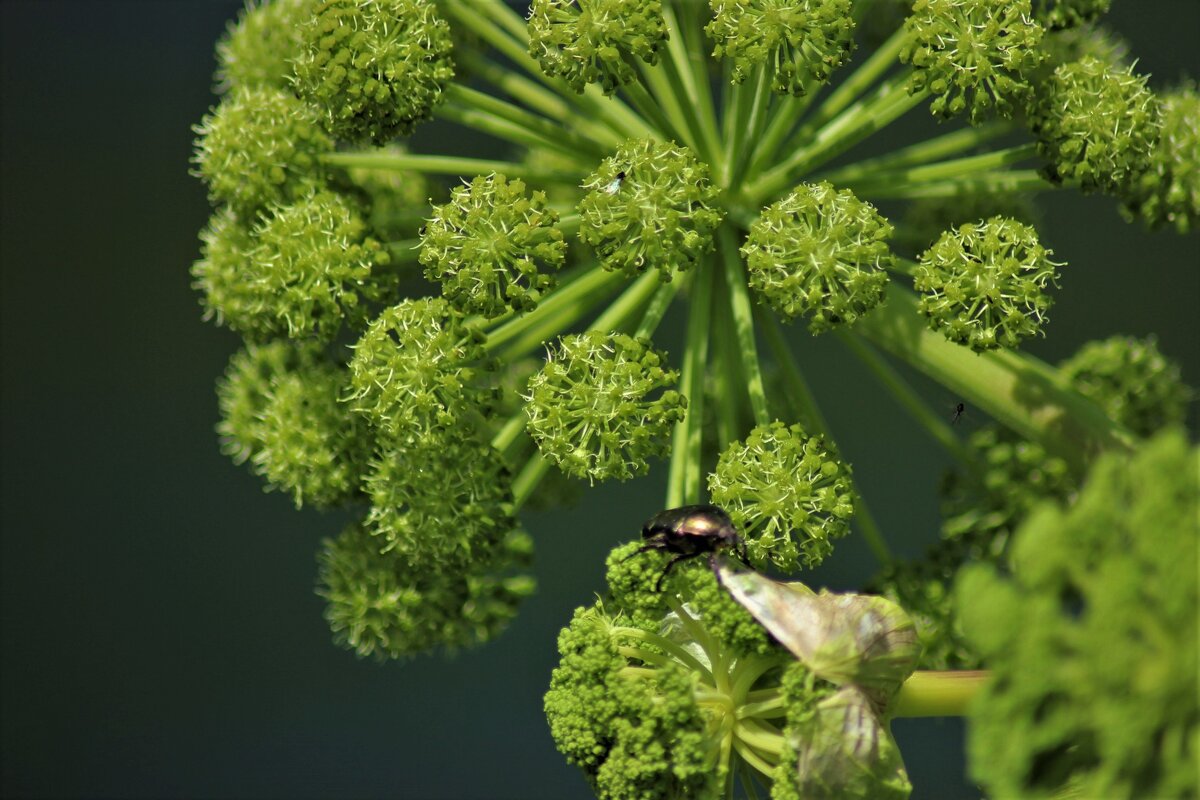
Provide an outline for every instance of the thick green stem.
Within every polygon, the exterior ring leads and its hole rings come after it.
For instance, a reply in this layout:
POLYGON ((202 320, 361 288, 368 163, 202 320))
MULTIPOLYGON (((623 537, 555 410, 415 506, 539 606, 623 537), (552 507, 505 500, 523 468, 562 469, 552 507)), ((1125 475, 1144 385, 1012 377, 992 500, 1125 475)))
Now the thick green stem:
POLYGON ((771 422, 754 333, 753 313, 744 272, 731 229, 727 226, 721 226, 718 231, 718 246, 723 267, 723 273, 741 357, 742 367, 747 379, 747 389, 757 425, 766 425, 771 422))
POLYGON ((573 159, 578 159, 591 163, 607 155, 606 149, 578 132, 502 100, 458 84, 451 83, 446 89, 447 103, 437 109, 436 114, 484 132, 527 146, 554 149, 573 159))
POLYGON ((901 26, 874 51, 871 56, 833 90, 827 98, 817 107, 812 118, 798 131, 789 144, 801 145, 819 128, 832 119, 858 97, 896 62, 906 37, 904 30, 901 26))
MULTIPOLYGON (((793 359, 776 320, 760 312, 760 318, 766 318, 765 328, 768 333, 768 342, 782 371, 788 397, 794 407, 794 411, 803 422, 810 433, 818 434, 830 441, 834 440, 812 392, 793 359)), ((864 497, 851 476, 855 497, 855 513, 858 526, 873 554, 882 566, 890 564, 893 558, 876 520, 864 497)))
POLYGON ((1022 436, 1040 442, 1051 451, 1064 457, 1080 475, 1089 461, 1102 450, 1131 448, 1136 439, 1110 419, 1099 406, 1073 390, 1064 375, 1032 356, 1017 351, 997 350, 980 354, 949 341, 927 326, 917 310, 917 299, 912 292, 890 284, 886 303, 856 323, 855 331, 959 395, 967 403, 982 410, 1022 436))
POLYGON ((649 338, 653 335, 678 291, 682 281, 674 280, 659 287, 647 308, 639 325, 634 333, 635 337, 644 337, 649 338))
POLYGON ((663 67, 664 62, 670 59, 660 59, 658 63, 652 66, 638 59, 637 66, 641 75, 650 91, 653 100, 664 112, 674 131, 678 134, 680 141, 695 152, 700 152, 699 142, 696 129, 694 114, 689 114, 683 97, 669 79, 663 67))
POLYGON ((514 347, 509 344, 515 340, 534 339, 531 347, 535 347, 548 336, 566 328, 559 325, 560 321, 579 319, 590 309, 598 305, 623 278, 620 274, 592 265, 572 275, 557 288, 543 299, 536 308, 498 326, 488 334, 484 347, 489 354, 496 354, 508 344, 508 352, 519 354, 527 351, 525 346, 514 347))
POLYGON ((686 141, 682 132, 676 129, 674 121, 668 117, 646 90, 639 82, 635 81, 622 86, 622 91, 634 109, 657 128, 658 137, 669 138, 678 141, 686 141))
POLYGON ((1036 170, 1010 170, 993 173, 985 173, 954 179, 907 185, 880 185, 862 191, 864 196, 872 198, 905 198, 909 199, 954 197, 964 193, 983 194, 1010 194, 1044 191, 1056 188, 1036 170))
POLYGON ((394 171, 405 171, 466 177, 499 173, 509 177, 541 182, 578 183, 580 173, 541 169, 515 162, 461 157, 422 155, 381 151, 369 152, 343 152, 326 154, 320 157, 322 162, 330 165, 394 171))
POLYGON ((677 15, 671 3, 663 4, 664 19, 671 35, 667 43, 673 70, 678 73, 687 90, 688 101, 695 109, 702 137, 706 144, 709 163, 715 174, 721 174, 723 157, 708 77, 707 63, 702 48, 706 40, 697 17, 698 4, 685 1, 681 9, 681 14, 677 15))
POLYGON ((834 181, 864 195, 872 195, 880 190, 887 191, 903 190, 904 188, 963 178, 994 170, 1036 157, 1037 151, 1035 144, 1030 143, 1005 149, 936 163, 874 173, 858 178, 842 178, 834 181))
POLYGON ((674 427, 668 482, 667 507, 672 508, 699 502, 702 480, 700 463, 703 414, 703 383, 708 346, 714 271, 709 260, 705 258, 693 272, 689 314, 681 379, 681 389, 688 402, 687 413, 674 427))
POLYGON ((745 172, 748 160, 755 149, 753 144, 759 140, 770 100, 770 81, 765 66, 760 66, 755 73, 755 87, 748 115, 738 119, 738 139, 727 186, 736 187, 741 181, 745 172))
POLYGON ((743 193, 754 204, 761 204, 784 191, 805 172, 816 168, 886 126, 927 97, 926 91, 910 95, 906 87, 908 77, 900 75, 885 82, 869 98, 859 101, 812 134, 812 138, 781 163, 763 175, 743 193))
POLYGON ((512 484, 513 498, 513 514, 519 511, 527 501, 550 468, 550 463, 538 452, 534 452, 526 464, 514 479, 512 484))
POLYGON ((890 710, 893 717, 965 716, 972 700, 979 692, 989 678, 989 673, 985 671, 915 671, 905 682, 894 699, 890 710))
POLYGON ((648 304, 661 283, 657 271, 649 270, 636 280, 589 326, 589 330, 606 332, 620 330, 626 327, 636 314, 648 304))
POLYGON ((764 134, 755 141, 753 157, 745 175, 745 181, 752 181, 758 177, 764 167, 775 158, 783 141, 790 134, 796 123, 808 108, 815 96, 815 91, 810 91, 802 97, 787 95, 776 103, 764 134))
POLYGON ((942 158, 960 153, 985 143, 1012 130, 1012 125, 1005 123, 991 123, 977 127, 965 128, 923 141, 880 157, 859 161, 829 172, 819 174, 816 178, 829 181, 836 184, 871 177, 879 173, 909 166, 928 163, 937 158, 942 158))

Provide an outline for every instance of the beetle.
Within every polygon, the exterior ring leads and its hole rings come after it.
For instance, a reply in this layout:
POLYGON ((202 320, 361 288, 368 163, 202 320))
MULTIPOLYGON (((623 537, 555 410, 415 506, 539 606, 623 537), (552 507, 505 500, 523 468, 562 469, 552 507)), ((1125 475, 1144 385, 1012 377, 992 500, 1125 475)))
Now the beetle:
POLYGON ((658 550, 673 553, 674 557, 667 564, 655 587, 655 591, 661 591, 662 582, 676 563, 709 554, 711 567, 716 554, 728 550, 749 567, 745 546, 731 518, 725 510, 715 505, 701 504, 665 510, 657 513, 644 523, 641 536, 646 543, 624 560, 647 551, 658 550))

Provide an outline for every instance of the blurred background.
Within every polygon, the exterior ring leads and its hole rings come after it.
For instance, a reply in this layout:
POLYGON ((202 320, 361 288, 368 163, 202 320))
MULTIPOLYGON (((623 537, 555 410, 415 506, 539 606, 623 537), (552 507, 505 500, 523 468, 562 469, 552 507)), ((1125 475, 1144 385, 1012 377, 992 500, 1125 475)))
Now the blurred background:
MULTIPOLYGON (((313 588, 318 540, 341 529, 343 518, 294 508, 217 451, 214 382, 238 343, 232 334, 204 323, 188 275, 209 210, 202 185, 188 175, 193 126, 211 105, 212 46, 241 2, 4 0, 0 5, 2 342, 0 405, 2 464, 1 793, 6 797, 212 797, 584 798, 591 796, 580 775, 556 754, 540 707, 555 658, 554 637, 574 609, 602 590, 602 559, 612 544, 636 536, 642 521, 662 505, 665 463, 643 482, 596 487, 572 510, 524 515, 537 542, 539 591, 505 635, 475 652, 380 665, 334 647, 313 588)), ((1155 332, 1164 353, 1183 364, 1185 381, 1200 385, 1200 235, 1150 234, 1121 222, 1111 200, 1061 193, 1044 198, 1043 240, 1067 266, 1046 339, 1031 343, 1033 353, 1056 362, 1093 337, 1155 332)), ((947 461, 833 343, 813 339, 798 325, 792 335, 838 440, 896 551, 914 557, 938 536, 936 486, 947 461)), ((1199 72, 1200 4, 1192 0, 1117 1, 1108 21, 1126 36, 1157 89, 1199 72)), ((964 776, 962 726, 957 720, 898 721, 895 727, 919 799, 979 797, 964 776)), ((837 589, 854 589, 875 571, 867 548, 851 537, 808 582, 837 589)), ((927 395, 950 411, 957 400, 934 386, 927 395)), ((986 422, 967 413, 963 433, 986 422)))

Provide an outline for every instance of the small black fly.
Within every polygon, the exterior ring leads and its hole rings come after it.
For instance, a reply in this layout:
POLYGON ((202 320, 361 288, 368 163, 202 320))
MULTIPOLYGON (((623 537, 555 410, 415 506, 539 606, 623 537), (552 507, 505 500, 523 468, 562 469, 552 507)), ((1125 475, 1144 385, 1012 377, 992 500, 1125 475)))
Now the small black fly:
POLYGON ((965 403, 959 402, 956 407, 954 413, 952 417, 951 424, 957 423, 965 411, 965 403))
POLYGON ((727 549, 749 567, 744 544, 727 512, 718 506, 703 504, 664 510, 654 515, 643 525, 642 536, 646 543, 625 559, 652 550, 666 551, 676 555, 667 564, 655 587, 655 591, 661 591, 662 583, 675 564, 706 554, 710 554, 710 564, 717 553, 727 549))

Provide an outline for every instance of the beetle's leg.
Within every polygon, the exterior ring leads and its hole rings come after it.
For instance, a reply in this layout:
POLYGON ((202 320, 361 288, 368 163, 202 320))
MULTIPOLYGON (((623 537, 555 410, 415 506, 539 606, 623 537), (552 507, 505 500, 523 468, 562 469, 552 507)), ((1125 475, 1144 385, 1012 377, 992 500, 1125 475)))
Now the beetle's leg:
POLYGON ((705 554, 702 552, 691 553, 678 555, 668 563, 656 583, 655 589, 656 593, 661 591, 663 581, 676 563, 693 558, 705 554))
POLYGON ((623 563, 636 555, 653 550, 657 550, 664 549, 664 544, 660 541, 656 541, 641 547, 640 548, 624 558, 618 563, 623 563))

